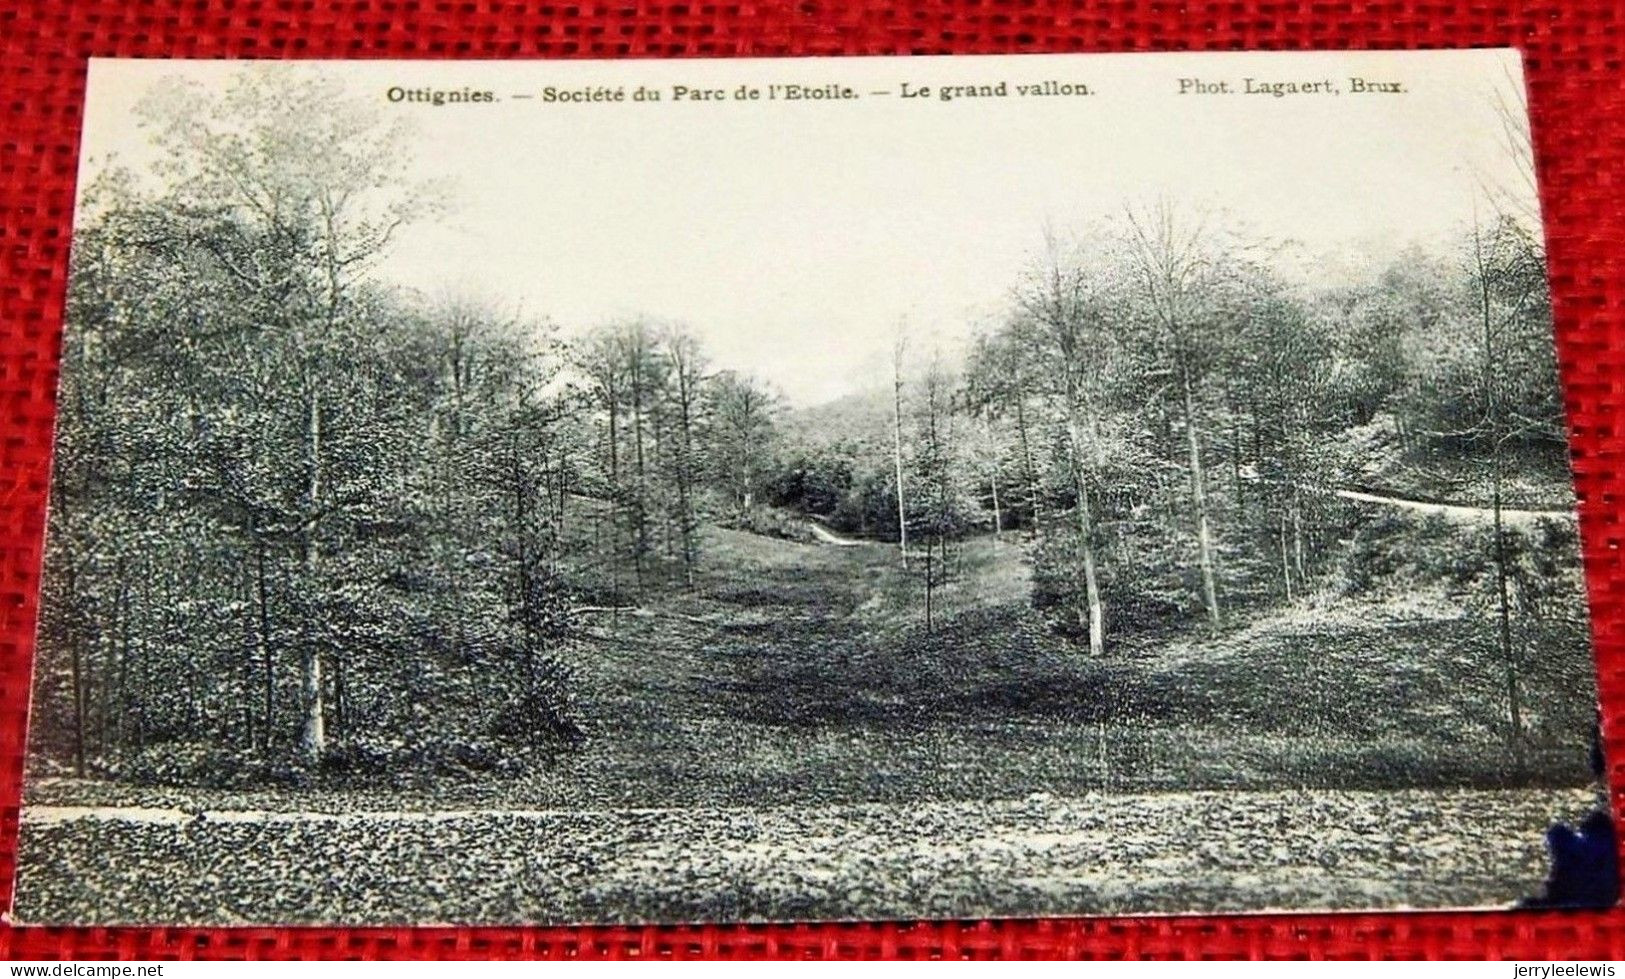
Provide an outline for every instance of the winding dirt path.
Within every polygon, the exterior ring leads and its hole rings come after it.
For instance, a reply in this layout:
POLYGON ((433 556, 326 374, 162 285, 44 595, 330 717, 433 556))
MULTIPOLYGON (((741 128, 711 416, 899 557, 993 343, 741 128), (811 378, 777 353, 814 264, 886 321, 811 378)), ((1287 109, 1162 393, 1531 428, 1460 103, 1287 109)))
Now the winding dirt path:
MULTIPOLYGON (((1416 500, 1347 489, 1330 490, 1304 487, 1310 491, 1358 502, 1379 504, 1431 515, 1437 515, 1459 522, 1487 523, 1493 521, 1494 511, 1490 508, 1416 500)), ((1520 509, 1502 507, 1501 514, 1503 522, 1510 524, 1530 524, 1541 519, 1575 519, 1575 511, 1567 509, 1520 509)))
POLYGON ((842 547, 852 547, 861 546, 864 542, 843 537, 824 527, 814 520, 808 520, 807 525, 816 539, 822 543, 842 547))

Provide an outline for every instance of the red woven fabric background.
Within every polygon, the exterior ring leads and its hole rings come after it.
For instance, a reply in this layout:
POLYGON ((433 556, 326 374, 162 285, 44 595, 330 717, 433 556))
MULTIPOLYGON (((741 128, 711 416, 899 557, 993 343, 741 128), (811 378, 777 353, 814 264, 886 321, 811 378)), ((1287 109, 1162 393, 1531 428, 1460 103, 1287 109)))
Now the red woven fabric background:
MULTIPOLYGON (((1618 191, 1625 176, 1625 5, 1613 0, 1593 4, 1504 0, 1191 0, 1187 3, 1134 0, 1079 5, 1033 0, 945 0, 914 5, 841 6, 822 0, 520 3, 503 0, 370 0, 326 4, 307 0, 87 0, 71 2, 0 0, 0 836, 0 902, 9 905, 59 344, 86 57, 159 57, 500 58, 842 55, 1103 51, 1516 46, 1526 55, 1549 244, 1560 358, 1570 418, 1616 811, 1625 795, 1625 460, 1625 220, 1618 191)), ((920 957, 1480 957, 1625 959, 1625 911, 1583 913, 1323 915, 914 924, 584 929, 10 929, 0 925, 0 954, 21 958, 920 957)))

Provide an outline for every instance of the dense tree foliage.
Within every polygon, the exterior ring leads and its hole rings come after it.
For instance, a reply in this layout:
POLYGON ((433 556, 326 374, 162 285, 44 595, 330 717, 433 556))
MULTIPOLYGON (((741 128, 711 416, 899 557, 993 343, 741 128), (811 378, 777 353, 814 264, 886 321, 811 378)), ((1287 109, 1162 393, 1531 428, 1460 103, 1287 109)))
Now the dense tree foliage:
MULTIPOLYGON (((1560 614, 1541 614, 1527 566, 1539 537, 1574 548, 1562 423, 1541 249, 1522 224, 1505 218, 1464 231, 1455 254, 1432 255, 1413 249, 1363 283, 1312 290, 1275 272, 1268 250, 1217 231, 1218 221, 1165 205, 1107 220, 1074 238, 1046 235, 1026 277, 1014 286, 1007 321, 979 337, 946 397, 940 362, 913 364, 897 409, 858 399, 846 408, 867 426, 823 409, 824 426, 844 433, 795 450, 776 500, 824 516, 841 531, 908 541, 951 569, 951 543, 973 533, 1023 530, 1035 564, 1035 603, 1099 657, 1114 643, 1191 627, 1224 628, 1231 612, 1249 613, 1327 592, 1436 585, 1443 578, 1483 616, 1505 663, 1510 730, 1519 731, 1518 674, 1539 667, 1542 645, 1585 643, 1577 564, 1554 567, 1554 589, 1573 595, 1560 614), (1437 547, 1462 571, 1443 576, 1443 567, 1386 578, 1360 562, 1411 545, 1437 547), (1465 519, 1421 538, 1392 521, 1393 512, 1427 513, 1430 503, 1454 507, 1465 519), (881 419, 885 411, 915 418, 915 436, 892 445, 881 419), (1509 508, 1550 512, 1535 531, 1509 529, 1502 513, 1509 508)), ((922 614, 929 616, 930 575, 922 574, 922 614)))
POLYGON ((43 619, 37 742, 71 771, 250 778, 331 769, 486 768, 581 737, 561 651, 574 618, 615 613, 652 589, 692 582, 702 517, 740 520, 769 471, 773 397, 755 380, 709 373, 697 341, 680 327, 637 320, 607 325, 567 345, 546 322, 523 321, 466 298, 432 299, 383 287, 367 275, 398 229, 421 215, 425 199, 400 187, 400 137, 312 77, 292 85, 247 72, 217 101, 178 87, 146 102, 147 121, 166 152, 161 193, 144 193, 128 174, 112 174, 89 193, 74 246, 43 619))

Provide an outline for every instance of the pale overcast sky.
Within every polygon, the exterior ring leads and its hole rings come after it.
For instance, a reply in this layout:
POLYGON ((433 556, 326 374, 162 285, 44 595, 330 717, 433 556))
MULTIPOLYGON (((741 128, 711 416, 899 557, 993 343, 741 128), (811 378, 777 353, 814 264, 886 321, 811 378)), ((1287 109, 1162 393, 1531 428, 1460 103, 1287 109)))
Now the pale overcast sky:
MULTIPOLYGON (((1302 241, 1307 254, 1392 253, 1412 240, 1436 241, 1469 223, 1479 175, 1518 186, 1493 105, 1521 76, 1515 52, 1145 55, 600 62, 349 62, 326 66, 387 116, 407 115, 416 123, 416 169, 422 177, 453 178, 452 209, 446 220, 405 233, 381 274, 434 293, 461 288, 551 319, 570 332, 627 314, 689 323, 717 365, 756 372, 800 404, 816 403, 880 381, 895 325, 903 318, 922 344, 935 332, 949 345, 1008 306, 1009 291, 1038 245, 1046 221, 1062 229, 1120 212, 1125 202, 1167 197, 1225 209, 1261 236, 1302 241), (1338 96, 1179 95, 1181 77, 1242 87, 1246 80, 1333 81, 1338 96), (552 104, 538 97, 548 85, 578 90, 601 84, 666 90, 663 103, 552 104), (492 90, 494 104, 434 106, 387 101, 396 86, 492 90), (765 101, 768 83, 849 84, 861 97, 851 101, 765 101), (901 99, 900 85, 991 84, 1006 81, 1008 98, 901 99), (763 89, 763 102, 672 103, 669 89, 676 84, 734 91, 743 83, 763 89), (1014 86, 1050 80, 1089 85, 1090 96, 1019 97, 1014 86), (1401 82, 1405 95, 1353 94, 1350 77, 1401 82)), ((222 85, 236 66, 220 62, 97 61, 92 67, 84 155, 95 161, 114 151, 126 163, 151 160, 130 110, 154 80, 175 73, 222 85)))

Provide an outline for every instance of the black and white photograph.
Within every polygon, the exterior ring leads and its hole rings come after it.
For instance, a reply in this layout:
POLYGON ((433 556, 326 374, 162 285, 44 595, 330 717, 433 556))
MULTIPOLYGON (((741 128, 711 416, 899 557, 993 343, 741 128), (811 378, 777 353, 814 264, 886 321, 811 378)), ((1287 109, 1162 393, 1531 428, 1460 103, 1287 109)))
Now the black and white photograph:
POLYGON ((670 923, 1529 907, 1614 901, 1614 839, 1601 772, 1595 673, 1524 79, 1516 51, 1456 51, 502 62, 92 60, 88 77, 12 921, 80 925, 670 923))

